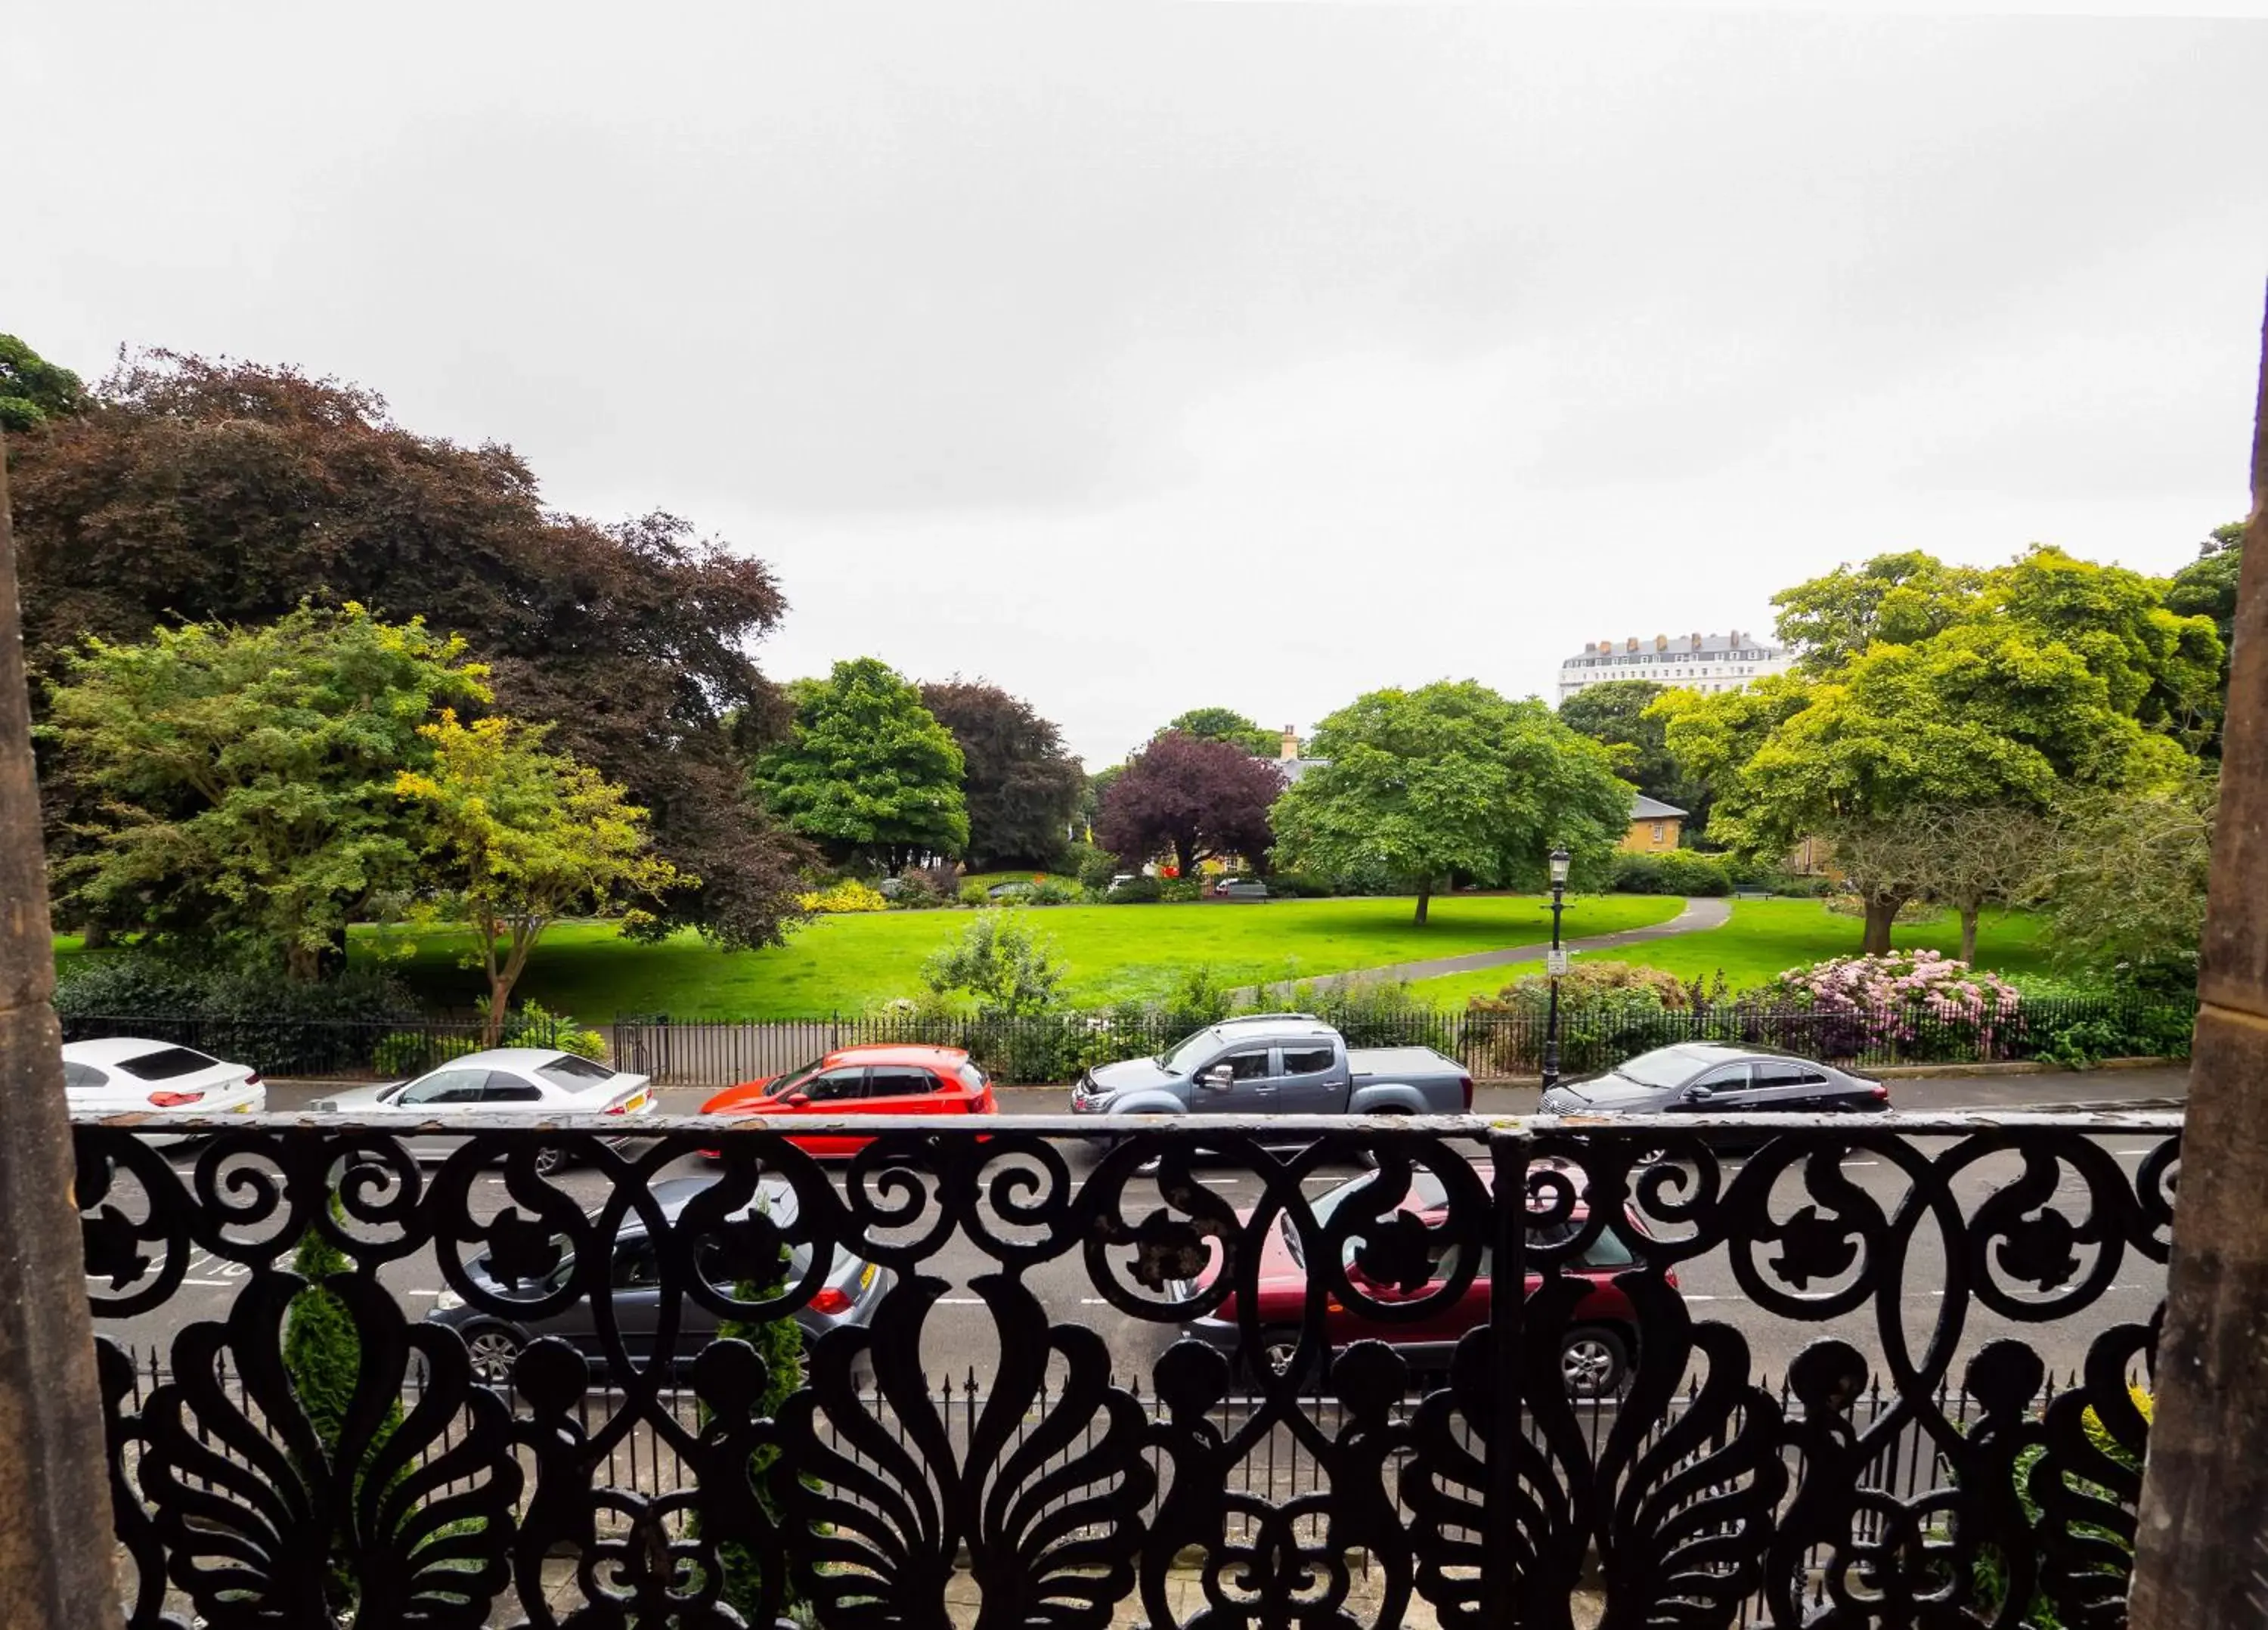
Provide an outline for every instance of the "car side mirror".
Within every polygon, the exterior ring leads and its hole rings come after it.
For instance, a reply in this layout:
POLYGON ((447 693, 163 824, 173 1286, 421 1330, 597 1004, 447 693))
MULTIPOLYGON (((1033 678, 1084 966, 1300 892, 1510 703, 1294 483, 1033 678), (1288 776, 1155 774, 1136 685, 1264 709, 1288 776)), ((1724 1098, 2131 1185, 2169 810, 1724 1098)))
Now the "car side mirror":
POLYGON ((782 1101, 786 1106, 796 1108, 807 1107, 811 1101, 806 1093, 797 1091, 790 1094, 782 1101))
POLYGON ((1233 1071, 1228 1065, 1219 1065, 1206 1070, 1198 1078, 1200 1085, 1211 1090, 1222 1091, 1227 1090, 1233 1083, 1233 1071))
POLYGON ((1687 1089, 1685 1095, 1687 1101, 1692 1103, 1707 1103, 1715 1095, 1713 1088, 1705 1085, 1697 1085, 1687 1089))

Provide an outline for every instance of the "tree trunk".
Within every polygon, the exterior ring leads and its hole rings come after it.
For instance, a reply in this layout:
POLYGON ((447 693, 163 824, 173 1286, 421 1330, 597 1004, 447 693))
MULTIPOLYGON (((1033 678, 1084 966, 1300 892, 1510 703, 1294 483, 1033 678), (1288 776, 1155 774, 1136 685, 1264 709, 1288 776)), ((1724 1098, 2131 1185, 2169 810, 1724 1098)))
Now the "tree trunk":
POLYGON ((81 935, 83 948, 91 950, 107 948, 112 944, 112 935, 107 925, 99 921, 91 921, 82 926, 81 935))
POLYGON ((1174 843, 1177 875, 1187 880, 1197 876, 1197 845, 1194 839, 1183 840, 1177 838, 1174 843))
POLYGON ((1420 926, 1427 923, 1430 901, 1433 882, 1428 878, 1420 880, 1418 884, 1414 922, 1420 926))
POLYGON ((507 1011, 511 980, 507 977, 491 972, 489 977, 490 992, 482 1034, 483 1048, 496 1048, 498 1044, 507 1011))
POLYGON ((1870 896, 1864 898, 1865 923, 1861 954, 1871 955, 1886 955, 1891 951, 1891 929, 1898 911, 1904 903, 1903 897, 1896 896, 1870 896))
POLYGON ((1962 907, 1960 913, 1961 931, 1960 960, 1973 966, 1975 963, 1979 908, 1974 905, 1962 907))

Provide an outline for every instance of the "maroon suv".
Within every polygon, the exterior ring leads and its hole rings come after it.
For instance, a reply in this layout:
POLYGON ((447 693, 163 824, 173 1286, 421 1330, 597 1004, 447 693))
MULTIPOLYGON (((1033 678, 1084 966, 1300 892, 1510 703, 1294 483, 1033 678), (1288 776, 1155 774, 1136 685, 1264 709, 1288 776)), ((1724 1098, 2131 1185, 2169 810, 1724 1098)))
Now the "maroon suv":
MULTIPOLYGON (((1604 1230, 1566 1272, 1588 1282, 1562 1339, 1562 1370, 1571 1392, 1580 1397, 1607 1397, 1622 1390, 1638 1342, 1638 1312, 1613 1278, 1643 1265, 1616 1234, 1604 1230)), ((1491 1288, 1486 1257, 1463 1294, 1417 1321, 1388 1323, 1347 1309, 1335 1295, 1326 1302, 1326 1335, 1333 1350, 1367 1338, 1385 1341, 1420 1369, 1445 1370, 1460 1337, 1489 1321, 1491 1288)), ((1307 1272, 1299 1234, 1286 1216, 1266 1238, 1259 1267, 1259 1320, 1263 1349, 1255 1362, 1279 1374, 1294 1354, 1307 1304, 1307 1272)), ((1375 1301, 1418 1300, 1437 1292, 1456 1270, 1456 1244, 1435 1249, 1428 1284, 1410 1293, 1365 1280, 1351 1243, 1347 1248, 1349 1278, 1375 1301)), ((1237 1295, 1232 1291, 1211 1315, 1189 1321, 1186 1333, 1237 1356, 1242 1345, 1237 1295)), ((1397 1209, 1412 1211, 1431 1227, 1445 1220, 1447 1192, 1433 1174, 1419 1169, 1397 1209)), ((1311 1204, 1319 1222, 1375 1179, 1365 1175, 1320 1195, 1311 1204)), ((1546 1246, 1573 1236, 1587 1216, 1580 1200, 1569 1219, 1533 1230, 1532 1242, 1546 1246)), ((1220 1265, 1217 1248, 1212 1261, 1184 1294, 1211 1283, 1220 1265)), ((1531 1296, 1542 1285, 1542 1275, 1531 1272, 1526 1280, 1531 1296)), ((1492 1181, 1490 1167, 1475 1168, 1484 1185, 1492 1181)), ((1675 1275, 1665 1274, 1665 1282, 1675 1290, 1675 1275)), ((1629 1226, 1644 1234, 1634 1214, 1629 1226)), ((1248 1224, 1253 1213, 1238 1213, 1248 1224)))

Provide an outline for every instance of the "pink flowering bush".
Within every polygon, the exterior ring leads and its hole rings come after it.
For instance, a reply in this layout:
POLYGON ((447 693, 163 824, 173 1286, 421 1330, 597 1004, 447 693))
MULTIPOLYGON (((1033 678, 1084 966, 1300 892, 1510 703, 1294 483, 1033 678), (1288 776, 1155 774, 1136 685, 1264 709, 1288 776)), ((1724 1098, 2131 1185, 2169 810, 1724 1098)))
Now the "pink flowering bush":
POLYGON ((1987 1059, 2004 1055, 2020 1034, 2020 992, 1999 976, 1930 949, 1836 959, 1784 971, 1754 998, 1760 1007, 1803 1010, 1833 1034, 1817 1036, 1817 1056, 1841 1057, 1885 1053, 1918 1058, 1936 1055, 1987 1059))

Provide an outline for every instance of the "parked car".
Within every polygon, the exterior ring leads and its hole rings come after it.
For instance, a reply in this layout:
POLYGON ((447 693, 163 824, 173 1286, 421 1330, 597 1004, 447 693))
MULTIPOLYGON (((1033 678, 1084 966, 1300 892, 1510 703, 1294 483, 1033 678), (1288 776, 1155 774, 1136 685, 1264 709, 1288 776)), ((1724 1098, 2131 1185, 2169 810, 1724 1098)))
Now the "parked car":
MULTIPOLYGON (((869 1044, 838 1050, 784 1075, 740 1083, 717 1095, 702 1105, 702 1114, 775 1117, 856 1116, 891 1117, 998 1113, 998 1102, 989 1079, 963 1049, 906 1044, 869 1044)), ((810 1154, 828 1157, 853 1155, 873 1140, 868 1135, 791 1135, 790 1141, 810 1154)))
MULTIPOLYGON (((520 1114, 531 1121, 571 1114, 601 1114, 628 1118, 652 1114, 657 1106, 646 1075, 621 1072, 582 1057, 549 1049, 502 1048, 467 1054, 411 1081, 338 1093, 312 1103, 310 1110, 411 1125, 423 1122, 445 1124, 453 1111, 520 1114)), ((462 1141, 460 1135, 422 1133, 401 1140, 420 1161, 446 1159, 462 1141)), ((564 1165, 566 1150, 546 1147, 536 1153, 535 1169, 547 1174, 564 1165)))
MULTIPOLYGON (((1588 1285, 1560 1338, 1561 1370, 1571 1394, 1598 1398, 1621 1391, 1638 1351, 1640 1331, 1636 1307, 1613 1280, 1644 1265, 1623 1237, 1605 1228, 1566 1271, 1588 1285)), ((1286 1215, 1264 1241, 1258 1270, 1257 1317, 1263 1349, 1250 1360, 1243 1359, 1241 1309, 1233 1291, 1212 1314, 1189 1322, 1185 1332, 1230 1354, 1256 1376, 1279 1375, 1294 1359, 1307 1306, 1308 1274, 1299 1230, 1286 1215)), ((1335 1297, 1326 1301, 1324 1339, 1333 1350, 1359 1340, 1378 1339, 1395 1348, 1419 1371, 1445 1371, 1462 1335, 1488 1323, 1492 1289, 1485 1250, 1478 1271, 1463 1294, 1421 1320, 1391 1324, 1351 1312, 1335 1297)), ((1432 1252, 1428 1286, 1410 1294, 1366 1284, 1359 1264, 1357 1245, 1349 1242, 1344 1262, 1350 1280, 1380 1300, 1410 1300, 1438 1291, 1457 1271, 1454 1243, 1432 1252)), ((1406 1209, 1434 1227, 1447 1215, 1447 1190, 1434 1175, 1420 1169, 1396 1206, 1376 1213, 1381 1218, 1406 1209)), ((1317 1221, 1327 1221, 1343 1204, 1359 1203, 1375 1178, 1365 1175, 1321 1194, 1311 1203, 1317 1221)), ((1588 1208, 1579 1201, 1568 1219, 1531 1231, 1531 1241, 1549 1246, 1572 1239, 1588 1220, 1588 1208)), ((1221 1258, 1216 1247, 1211 1263, 1197 1279, 1172 1287, 1183 1298, 1213 1282, 1221 1258)), ((1540 1272, 1527 1275, 1527 1292, 1533 1296, 1543 1281, 1540 1272)), ((1492 1169, 1482 1164, 1475 1171, 1485 1185, 1492 1182, 1492 1169)), ((1634 1213, 1630 1227, 1643 1234, 1634 1213)))
POLYGON ((1212 891, 1217 897, 1234 901, 1265 901, 1270 897, 1265 883, 1256 878, 1242 877, 1224 877, 1215 883, 1212 891))
MULTIPOLYGON (((62 1049, 68 1110, 75 1115, 102 1116, 136 1113, 157 1118, 200 1118, 262 1112, 266 1106, 266 1089, 258 1073, 249 1066, 217 1059, 196 1050, 158 1041, 129 1037, 107 1037, 65 1044, 62 1049)), ((151 1143, 173 1143, 190 1134, 158 1134, 146 1139, 151 1143)))
POLYGON ((1798 1113, 1881 1112, 1889 1108, 1890 1092, 1887 1083, 1826 1064, 1775 1050, 1697 1041, 1657 1048, 1601 1073, 1559 1084, 1543 1095, 1540 1106, 1546 1114, 1590 1115, 1768 1111, 1798 1113))
MULTIPOLYGON (((532 1319, 504 1318, 471 1307, 456 1292, 442 1292, 426 1320, 457 1330, 465 1340, 476 1377, 492 1385, 508 1383, 518 1354, 530 1341, 547 1337, 563 1338, 602 1368, 609 1358, 599 1338, 592 1296, 584 1294, 559 1313, 532 1319)), ((663 1298, 655 1246, 644 1222, 633 1215, 616 1234, 608 1275, 608 1291, 617 1330, 629 1357, 642 1367, 653 1357, 663 1298)), ((865 1325, 895 1280, 891 1272, 836 1246, 822 1285, 794 1316, 807 1342, 841 1325, 865 1325)), ((466 1264, 468 1273, 484 1291, 527 1301, 566 1285, 574 1270, 574 1255, 562 1236, 554 1236, 561 1258, 545 1279, 534 1284, 503 1280, 486 1252, 466 1264)), ((673 1367, 687 1367, 718 1334, 718 1318, 688 1294, 677 1297, 677 1329, 672 1349, 673 1367)), ((794 1190, 783 1181, 760 1183, 757 1198, 732 1215, 742 1219, 761 1210, 783 1229, 793 1221, 799 1210, 794 1190)), ((693 1176, 654 1182, 650 1193, 673 1228, 690 1201, 717 1179, 693 1176)), ((810 1268, 811 1245, 791 1246, 782 1280, 795 1285, 810 1268)))
POLYGON ((1071 1108, 1081 1114, 1276 1113, 1293 1114, 1460 1113, 1471 1108, 1472 1078, 1456 1061, 1425 1046, 1349 1050, 1340 1032, 1307 1014, 1277 1014, 1229 1019, 1189 1036, 1158 1056, 1091 1067, 1072 1082, 1071 1108))

